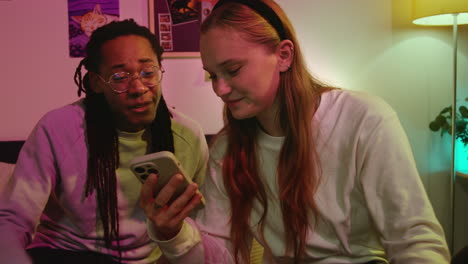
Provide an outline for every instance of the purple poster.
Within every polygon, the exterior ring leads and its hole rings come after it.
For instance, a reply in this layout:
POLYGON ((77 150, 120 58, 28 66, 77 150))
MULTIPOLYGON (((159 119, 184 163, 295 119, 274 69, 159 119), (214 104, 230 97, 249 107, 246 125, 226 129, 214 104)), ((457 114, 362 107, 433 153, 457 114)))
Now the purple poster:
POLYGON ((199 30, 200 24, 203 19, 209 12, 216 0, 150 0, 149 11, 149 21, 150 29, 159 37, 160 43, 165 51, 164 57, 195 57, 199 56, 199 30))
POLYGON ((68 0, 68 12, 69 34, 69 51, 70 57, 85 57, 85 47, 92 32, 97 28, 113 21, 119 20, 119 0, 68 0))

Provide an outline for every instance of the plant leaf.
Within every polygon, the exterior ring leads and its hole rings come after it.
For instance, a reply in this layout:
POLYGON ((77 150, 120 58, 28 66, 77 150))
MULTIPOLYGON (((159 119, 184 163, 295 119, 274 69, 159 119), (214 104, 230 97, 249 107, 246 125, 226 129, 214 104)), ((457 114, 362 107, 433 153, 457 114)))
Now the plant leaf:
POLYGON ((438 115, 435 120, 434 122, 436 122, 439 127, 440 127, 447 123, 446 117, 442 116, 443 115, 438 115))
POLYGON ((468 118, 468 108, 465 106, 460 106, 459 109, 460 113, 463 118, 468 118))
POLYGON ((440 113, 440 115, 447 113, 451 113, 452 108, 451 104, 450 106, 446 107, 443 109, 442 110, 440 113))
POLYGON ((432 121, 429 125, 430 130, 434 131, 434 132, 439 130, 441 126, 440 125, 438 122, 434 121, 432 121))

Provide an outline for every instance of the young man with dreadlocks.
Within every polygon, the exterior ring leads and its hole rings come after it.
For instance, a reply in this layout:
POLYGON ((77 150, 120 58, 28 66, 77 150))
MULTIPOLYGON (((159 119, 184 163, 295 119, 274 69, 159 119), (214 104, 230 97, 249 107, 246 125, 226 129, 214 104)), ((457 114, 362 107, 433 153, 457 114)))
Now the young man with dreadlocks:
MULTIPOLYGON (((180 113, 168 108, 161 94, 161 79, 164 71, 161 62, 162 50, 155 35, 146 28, 138 25, 132 20, 111 23, 96 30, 91 37, 86 49, 87 56, 83 59, 76 70, 75 81, 79 88, 78 95, 85 92, 85 98, 46 114, 38 123, 24 145, 19 157, 14 174, 0 201, 0 263, 146 263, 156 263, 161 255, 157 245, 147 236, 146 217, 139 204, 141 184, 128 168, 131 159, 140 155, 165 150, 173 152, 180 161, 189 177, 195 181, 185 191, 184 196, 190 198, 175 201, 186 209, 177 217, 184 218, 200 203, 201 195, 198 191, 198 185, 202 183, 208 157, 207 145, 202 130, 198 124, 180 113), (82 65, 88 72, 81 76, 82 65)), ((168 183, 174 188, 180 183, 181 178, 179 174, 168 183)), ((156 181, 154 174, 150 180, 156 181)))

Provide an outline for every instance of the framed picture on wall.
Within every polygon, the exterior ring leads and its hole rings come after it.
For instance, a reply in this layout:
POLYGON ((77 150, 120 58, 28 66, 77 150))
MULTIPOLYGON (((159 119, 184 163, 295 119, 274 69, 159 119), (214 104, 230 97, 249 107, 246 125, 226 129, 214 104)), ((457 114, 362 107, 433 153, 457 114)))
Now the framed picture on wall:
POLYGON ((69 53, 70 57, 82 57, 86 56, 85 52, 85 48, 93 31, 97 28, 105 25, 113 21, 119 20, 119 0, 68 0, 68 17, 69 39, 69 53))
POLYGON ((210 12, 217 0, 149 0, 148 6, 149 14, 149 29, 158 36, 160 43, 164 50, 163 58, 195 58, 200 57, 199 48, 199 40, 200 32, 199 28, 202 22, 210 12))

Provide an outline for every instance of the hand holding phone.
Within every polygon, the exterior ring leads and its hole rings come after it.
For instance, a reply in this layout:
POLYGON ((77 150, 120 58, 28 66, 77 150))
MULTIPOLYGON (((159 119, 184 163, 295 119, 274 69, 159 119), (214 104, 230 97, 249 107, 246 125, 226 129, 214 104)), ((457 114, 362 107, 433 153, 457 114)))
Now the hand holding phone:
MULTIPOLYGON (((130 169, 143 184, 150 174, 157 174, 158 178, 154 192, 155 197, 176 173, 183 175, 184 180, 178 187, 168 202, 169 205, 171 203, 184 192, 188 185, 192 183, 192 181, 184 171, 181 164, 177 159, 174 154, 168 151, 161 151, 134 158, 130 163, 130 169)), ((197 208, 203 207, 205 202, 204 198, 202 198, 201 202, 197 208)))

